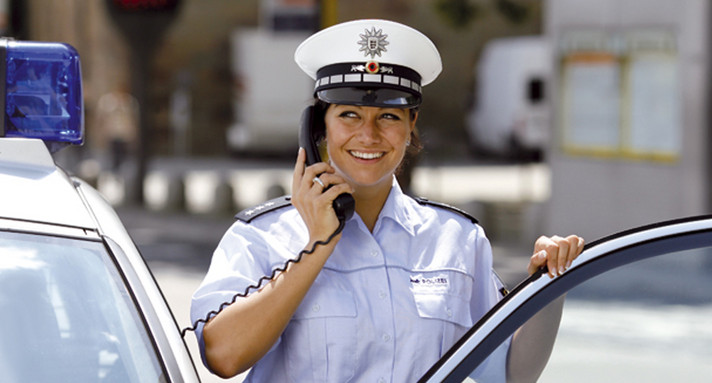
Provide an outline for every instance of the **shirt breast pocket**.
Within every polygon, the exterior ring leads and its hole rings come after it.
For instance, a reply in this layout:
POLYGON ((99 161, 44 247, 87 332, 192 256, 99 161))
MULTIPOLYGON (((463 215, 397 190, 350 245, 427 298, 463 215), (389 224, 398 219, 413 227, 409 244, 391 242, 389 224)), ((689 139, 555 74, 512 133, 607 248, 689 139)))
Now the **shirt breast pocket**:
POLYGON ((357 313, 355 301, 352 293, 348 291, 329 289, 316 289, 309 292, 298 308, 283 335, 282 340, 285 345, 287 369, 293 373, 292 377, 298 381, 331 382, 345 382, 354 377, 359 356, 353 354, 357 347, 357 313))
POLYGON ((437 272, 433 273, 427 273, 411 276, 411 289, 418 316, 422 319, 421 325, 429 329, 425 330, 440 337, 441 343, 440 356, 449 349, 474 323, 471 313, 471 306, 468 298, 472 295, 472 279, 459 273, 437 272))

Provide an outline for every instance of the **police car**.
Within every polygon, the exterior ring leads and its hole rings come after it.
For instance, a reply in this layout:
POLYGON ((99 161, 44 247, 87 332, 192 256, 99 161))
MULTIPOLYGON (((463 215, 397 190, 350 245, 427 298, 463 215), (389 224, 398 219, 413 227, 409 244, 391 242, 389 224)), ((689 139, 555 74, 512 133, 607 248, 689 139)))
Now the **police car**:
POLYGON ((0 84, 4 114, 0 133, 0 382, 198 382, 194 365, 174 319, 153 277, 115 212, 96 190, 56 166, 51 154, 64 146, 83 143, 83 108, 79 56, 72 47, 64 44, 0 40, 0 72, 6 80, 0 84))

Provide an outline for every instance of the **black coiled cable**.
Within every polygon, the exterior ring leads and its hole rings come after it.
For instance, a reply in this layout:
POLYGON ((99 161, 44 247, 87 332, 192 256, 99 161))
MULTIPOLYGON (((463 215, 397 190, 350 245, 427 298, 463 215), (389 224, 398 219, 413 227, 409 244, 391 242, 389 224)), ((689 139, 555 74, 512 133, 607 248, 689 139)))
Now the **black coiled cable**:
POLYGON ((256 284, 250 285, 245 288, 244 292, 235 294, 230 301, 223 302, 217 310, 213 310, 208 313, 205 318, 198 319, 192 326, 182 329, 181 336, 184 337, 188 331, 195 331, 200 323, 207 323, 211 318, 236 301, 240 297, 246 297, 251 290, 257 290, 261 288, 264 282, 273 280, 277 275, 278 273, 285 272, 290 264, 299 262, 304 255, 311 254, 317 249, 315 247, 329 244, 331 240, 343 231, 345 224, 345 220, 339 220, 339 225, 335 231, 324 241, 319 241, 315 242, 311 249, 307 249, 300 251, 296 258, 287 260, 282 268, 275 268, 269 276, 264 276, 259 279, 256 284))

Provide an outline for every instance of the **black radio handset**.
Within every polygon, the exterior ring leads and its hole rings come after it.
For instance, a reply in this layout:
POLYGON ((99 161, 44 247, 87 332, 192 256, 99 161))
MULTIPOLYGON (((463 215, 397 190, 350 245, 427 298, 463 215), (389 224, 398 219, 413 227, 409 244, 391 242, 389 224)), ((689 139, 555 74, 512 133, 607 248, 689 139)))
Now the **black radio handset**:
MULTIPOLYGON (((253 284, 248 286, 241 292, 234 294, 231 299, 225 301, 218 307, 214 310, 208 312, 204 318, 200 318, 193 323, 191 327, 184 328, 181 332, 181 336, 185 336, 188 331, 196 331, 200 323, 206 323, 213 317, 240 298, 247 297, 251 291, 259 290, 265 282, 272 280, 279 274, 287 271, 289 264, 300 262, 303 256, 311 254, 316 250, 317 246, 322 246, 331 242, 343 229, 347 220, 353 215, 355 203, 353 198, 349 193, 344 193, 336 197, 333 203, 334 209, 339 220, 339 227, 326 239, 315 242, 310 249, 305 249, 299 252, 296 258, 287 260, 283 266, 273 269, 271 274, 263 276, 253 284)), ((302 116, 302 124, 299 135, 299 145, 305 149, 307 157, 307 164, 311 165, 322 161, 318 149, 318 143, 325 133, 323 118, 314 115, 314 107, 309 107, 304 112, 302 116)))
MULTIPOLYGON (((322 161, 318 146, 319 141, 325 136, 325 129, 323 116, 318 116, 314 106, 309 106, 304 111, 302 115, 302 121, 299 134, 299 145, 305 149, 307 165, 312 165, 322 161)), ((352 194, 344 193, 338 196, 333 202, 333 207, 338 219, 343 223, 353 215, 355 204, 352 194)))

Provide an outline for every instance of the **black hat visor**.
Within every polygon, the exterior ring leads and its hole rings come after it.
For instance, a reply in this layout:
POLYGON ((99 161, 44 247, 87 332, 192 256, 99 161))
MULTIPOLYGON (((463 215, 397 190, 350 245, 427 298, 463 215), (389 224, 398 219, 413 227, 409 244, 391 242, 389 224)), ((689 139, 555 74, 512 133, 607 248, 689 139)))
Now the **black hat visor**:
POLYGON ((353 105, 381 107, 411 108, 419 106, 421 102, 421 97, 411 92, 384 87, 339 87, 316 91, 316 96, 321 100, 331 104, 353 105))

